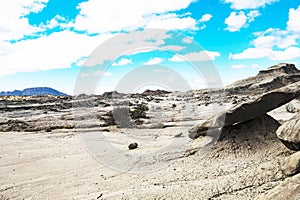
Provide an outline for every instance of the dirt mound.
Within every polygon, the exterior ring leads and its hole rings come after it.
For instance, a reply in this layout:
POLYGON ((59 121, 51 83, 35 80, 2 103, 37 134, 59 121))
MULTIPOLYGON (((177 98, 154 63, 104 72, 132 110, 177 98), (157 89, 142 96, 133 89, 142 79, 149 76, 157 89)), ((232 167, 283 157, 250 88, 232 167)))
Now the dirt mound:
MULTIPOLYGON (((228 154, 233 154, 242 156, 243 155, 253 153, 259 153, 259 151, 265 151, 270 146, 277 146, 277 144, 281 142, 279 140, 276 136, 276 131, 280 125, 275 119, 270 116, 266 114, 258 118, 224 128, 221 134, 215 147, 214 146, 215 151, 222 151, 223 156, 228 156, 228 154)), ((283 149, 284 149, 284 145, 280 145, 283 149)), ((216 152, 212 153, 215 154, 216 152)))

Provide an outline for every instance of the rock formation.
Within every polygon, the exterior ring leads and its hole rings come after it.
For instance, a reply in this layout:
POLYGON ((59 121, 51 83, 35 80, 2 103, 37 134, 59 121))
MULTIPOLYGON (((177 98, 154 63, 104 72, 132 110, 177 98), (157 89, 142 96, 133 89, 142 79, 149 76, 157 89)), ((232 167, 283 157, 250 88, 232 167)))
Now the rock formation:
POLYGON ((294 64, 282 63, 269 67, 267 70, 261 70, 258 74, 257 76, 252 77, 241 80, 238 81, 226 87, 225 91, 235 94, 244 93, 261 94, 265 92, 283 87, 289 84, 296 83, 294 82, 300 81, 300 70, 297 69, 294 64))
POLYGON ((200 124, 195 126, 189 130, 189 137, 193 139, 197 138, 200 136, 205 136, 207 131, 217 129, 250 120, 261 116, 272 110, 281 106, 289 102, 300 95, 300 81, 295 83, 272 91, 264 94, 257 98, 258 99, 248 101, 248 102, 237 105, 223 113, 218 114, 200 124))

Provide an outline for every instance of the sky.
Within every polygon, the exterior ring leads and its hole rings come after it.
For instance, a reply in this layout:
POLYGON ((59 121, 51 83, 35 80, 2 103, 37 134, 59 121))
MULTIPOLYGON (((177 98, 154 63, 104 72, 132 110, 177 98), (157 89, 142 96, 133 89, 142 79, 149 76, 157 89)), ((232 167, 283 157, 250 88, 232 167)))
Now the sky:
POLYGON ((195 89, 209 87, 217 87, 227 85, 237 80, 256 75, 259 71, 281 62, 295 63, 299 69, 300 59, 300 0, 162 0, 57 0, 0 0, 0 91, 21 90, 30 87, 51 87, 68 94, 87 93, 101 93, 114 90, 134 91, 154 87, 175 90, 195 89))

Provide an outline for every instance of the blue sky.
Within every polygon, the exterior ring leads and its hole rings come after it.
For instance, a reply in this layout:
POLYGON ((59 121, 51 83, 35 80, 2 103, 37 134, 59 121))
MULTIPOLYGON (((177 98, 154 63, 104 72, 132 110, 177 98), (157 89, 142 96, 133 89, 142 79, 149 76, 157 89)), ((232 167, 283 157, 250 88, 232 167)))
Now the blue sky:
MULTIPOLYGON (((116 89, 118 84, 126 74, 141 66, 148 67, 163 66, 174 70, 184 78, 192 89, 207 87, 215 79, 204 74, 197 73, 190 64, 194 64, 204 68, 215 67, 221 79, 221 84, 226 85, 242 78, 255 75, 260 70, 281 62, 295 63, 299 69, 300 59, 300 0, 287 1, 283 0, 168 0, 161 1, 154 0, 54 0, 13 0, 0 3, 0 62, 0 92, 29 87, 49 86, 72 95, 78 83, 96 79, 96 88, 85 92, 99 93, 116 89), (96 62, 93 57, 97 54, 101 54, 96 62), (134 53, 122 52, 121 50, 133 50, 134 53), (161 30, 157 34, 156 29, 161 30)), ((155 75, 144 74, 140 72, 140 77, 152 76, 155 83, 155 75)))

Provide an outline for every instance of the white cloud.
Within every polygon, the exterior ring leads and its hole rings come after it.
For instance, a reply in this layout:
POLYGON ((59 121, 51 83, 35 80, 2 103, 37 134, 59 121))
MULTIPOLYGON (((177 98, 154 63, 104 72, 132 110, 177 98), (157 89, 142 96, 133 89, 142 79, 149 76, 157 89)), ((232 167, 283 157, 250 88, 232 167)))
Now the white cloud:
MULTIPOLYGON (((63 17, 58 15, 48 21, 37 26, 31 26, 25 16, 31 13, 40 11, 45 7, 49 0, 10 0, 11 1, 0 1, 0 15, 1 19, 6 19, 0 21, 0 75, 10 74, 18 72, 29 72, 65 68, 70 67, 72 63, 88 66, 92 66, 96 64, 101 64, 106 60, 114 60, 116 57, 113 52, 117 49, 125 50, 142 48, 138 52, 152 51, 149 49, 142 49, 143 47, 156 48, 161 47, 168 50, 181 51, 184 47, 164 44, 166 38, 170 36, 165 32, 164 37, 161 33, 149 32, 147 35, 139 31, 130 39, 134 40, 125 44, 121 40, 114 44, 103 46, 107 51, 101 58, 97 58, 89 56, 100 44, 109 38, 118 34, 112 34, 113 31, 132 30, 139 28, 161 28, 169 30, 172 29, 182 29, 197 30, 197 20, 193 19, 190 14, 178 15, 173 12, 187 8, 194 0, 167 0, 161 1, 155 0, 151 1, 145 0, 112 0, 108 1, 90 0, 79 4, 77 8, 80 13, 73 22, 69 22, 63 17), (24 39, 24 35, 36 36, 37 32, 42 32, 56 27, 60 27, 68 29, 60 32, 55 32, 50 35, 44 35, 40 34, 39 38, 22 40, 12 43, 6 41, 24 39), (71 32, 69 28, 73 28, 76 30, 85 30, 91 33, 101 33, 96 36, 90 36, 71 32)), ((130 64, 129 60, 122 60, 112 65, 130 64)))
POLYGON ((243 59, 255 59, 268 57, 271 53, 272 50, 267 48, 249 48, 238 54, 231 54, 229 55, 229 59, 238 59, 236 60, 243 59))
POLYGON ((200 29, 198 30, 203 30, 207 27, 206 24, 204 24, 198 28, 200 29))
POLYGON ((282 51, 272 51, 271 56, 270 54, 270 59, 273 60, 291 60, 296 58, 300 58, 300 48, 296 47, 290 47, 282 51))
POLYGON ((247 19, 247 18, 244 12, 242 11, 238 13, 232 11, 229 17, 225 19, 225 23, 229 27, 225 28, 231 32, 235 32, 238 31, 243 27, 246 25, 247 19))
POLYGON ((240 65, 231 65, 230 68, 233 69, 253 69, 262 68, 262 67, 256 64, 248 65, 238 64, 240 65))
POLYGON ((2 51, 2 55, 0 55, 0 75, 10 74, 18 72, 30 72, 37 71, 54 69, 67 68, 71 66, 71 64, 77 62, 81 58, 88 55, 102 42, 111 37, 111 35, 104 35, 91 37, 89 36, 68 31, 54 33, 48 36, 44 36, 37 39, 30 40, 26 40, 15 43, 6 43, 6 48, 2 51))
POLYGON ((210 14, 204 14, 199 21, 200 22, 207 22, 211 20, 213 16, 210 14))
POLYGON ((182 42, 189 44, 193 43, 193 39, 189 37, 184 37, 182 40, 182 42))
POLYGON ((186 47, 182 46, 172 45, 168 45, 166 46, 162 46, 160 47, 164 50, 176 51, 180 51, 184 49, 186 47))
POLYGON ((290 35, 286 35, 286 36, 282 38, 277 41, 277 46, 280 48, 285 48, 289 47, 293 45, 297 45, 298 44, 296 40, 299 39, 299 35, 297 34, 294 34, 290 35))
POLYGON ((123 58, 118 62, 116 62, 112 63, 112 66, 122 66, 126 65, 131 64, 133 63, 131 59, 123 58))
MULTIPOLYGON (((164 45, 164 39, 171 37, 163 31, 149 31, 145 30, 143 31, 132 32, 131 34, 120 34, 116 35, 112 34, 103 34, 95 36, 90 36, 69 31, 56 32, 48 36, 44 36, 40 38, 29 40, 24 40, 13 44, 6 42, 0 45, 0 71, 1 69, 0 75, 10 74, 17 72, 29 72, 65 68, 71 67, 72 62, 79 66, 89 67, 102 64, 106 61, 112 61, 116 59, 121 55, 132 55, 143 52, 148 52, 159 49, 159 46, 164 45), (116 37, 112 40, 107 40, 113 37, 116 37)), ((123 61, 117 64, 124 64, 123 61)))
POLYGON ((30 25, 27 18, 23 17, 31 13, 41 11, 45 7, 48 0, 28 0, 24 1, 16 0, 11 0, 7 1, 0 1, 0 37, 2 41, 7 40, 18 39, 23 38, 24 35, 30 35, 35 32, 39 31, 42 29, 30 25))
POLYGON ((272 36, 259 36, 261 37, 256 37, 258 38, 254 39, 252 43, 253 43, 255 47, 260 48, 272 48, 274 46, 275 42, 277 39, 276 37, 272 36))
POLYGON ((141 54, 151 52, 158 49, 159 48, 153 47, 147 47, 145 48, 133 49, 132 51, 126 52, 127 57, 128 56, 132 56, 134 55, 141 54))
POLYGON ((197 24, 196 20, 190 17, 184 17, 182 18, 178 16, 175 14, 163 14, 165 15, 153 16, 152 15, 151 20, 148 21, 146 26, 144 27, 147 28, 157 28, 171 30, 182 30, 187 29, 196 30, 196 26, 197 24))
POLYGON ((169 60, 169 61, 174 62, 186 62, 187 61, 184 56, 180 55, 176 55, 172 56, 169 60))
POLYGON ((229 55, 229 59, 250 59, 267 58, 271 60, 279 60, 286 61, 291 60, 296 58, 300 58, 300 48, 296 46, 300 37, 299 30, 300 32, 300 24, 298 19, 300 16, 300 5, 297 9, 290 9, 289 14, 289 19, 287 23, 287 27, 286 30, 282 30, 278 29, 270 28, 265 31, 255 33, 256 38, 252 41, 253 47, 246 49, 240 53, 232 54, 229 55))
POLYGON ((46 23, 42 23, 38 26, 41 28, 45 30, 50 29, 52 29, 56 27, 67 28, 69 28, 68 20, 65 18, 59 15, 56 15, 55 17, 50 20, 49 19, 46 23))
POLYGON ((169 61, 174 62, 197 62, 204 61, 215 60, 217 56, 218 58, 220 55, 220 53, 219 52, 211 51, 202 50, 202 51, 190 53, 183 55, 175 55, 169 59, 169 61))
POLYGON ((162 60, 164 59, 156 57, 154 58, 153 58, 148 61, 142 64, 145 65, 154 65, 159 64, 164 61, 162 60))
POLYGON ((197 53, 190 53, 185 55, 185 57, 190 61, 195 61, 193 62, 201 61, 213 60, 217 59, 215 58, 220 56, 220 53, 218 52, 212 51, 208 51, 205 50, 201 51, 197 53))
POLYGON ((291 8, 289 11, 289 19, 287 23, 287 30, 295 32, 300 32, 300 21, 299 23, 300 15, 300 6, 296 9, 291 8))
POLYGON ((281 48, 286 48, 290 46, 295 45, 297 44, 296 40, 300 37, 299 34, 296 34, 292 32, 279 30, 280 29, 271 29, 273 28, 269 29, 264 32, 256 33, 257 38, 252 41, 253 45, 257 48, 272 48, 276 46, 276 47, 281 48))
POLYGON ((257 10, 254 10, 250 11, 247 15, 248 21, 249 23, 254 21, 255 18, 261 15, 259 11, 257 10))
POLYGON ((231 32, 235 32, 238 31, 242 28, 247 27, 249 23, 253 22, 256 17, 260 16, 260 15, 259 11, 255 10, 252 10, 247 14, 246 15, 244 11, 235 12, 231 12, 229 18, 228 16, 225 20, 225 24, 227 25, 226 31, 227 30, 231 32))
POLYGON ((225 3, 229 3, 231 4, 231 8, 238 10, 249 9, 254 9, 265 6, 266 5, 274 3, 280 0, 224 0, 225 3))
POLYGON ((123 34, 119 34, 112 39, 108 41, 103 44, 99 43, 97 44, 101 44, 101 48, 98 48, 96 54, 89 56, 86 60, 84 64, 87 67, 103 64, 105 61, 109 61, 117 59, 120 55, 124 55, 131 56, 136 54, 154 51, 160 49, 160 45, 161 46, 165 44, 165 39, 171 37, 167 33, 167 31, 163 31, 158 29, 152 30, 154 29, 147 29, 143 31, 138 31, 132 32, 128 34, 127 33, 123 34))
POLYGON ((165 28, 161 26, 166 25, 166 28, 177 28, 174 26, 178 25, 177 29, 184 28, 194 28, 195 19, 188 17, 184 17, 168 13, 187 8, 194 0, 163 0, 165 1, 154 0, 150 1, 146 0, 108 0, 104 2, 97 0, 89 0, 89 1, 80 3, 78 7, 80 14, 76 19, 73 25, 77 30, 86 30, 93 33, 102 33, 114 31, 129 30, 133 30, 139 27, 147 27, 165 28))
POLYGON ((271 60, 277 60, 275 61, 284 60, 289 60, 297 58, 300 58, 300 48, 296 47, 289 47, 289 48, 282 50, 273 50, 269 48, 264 49, 262 48, 249 48, 240 53, 236 54, 231 54, 229 55, 229 59, 233 59, 237 60, 244 59, 250 59, 267 58, 271 60))

